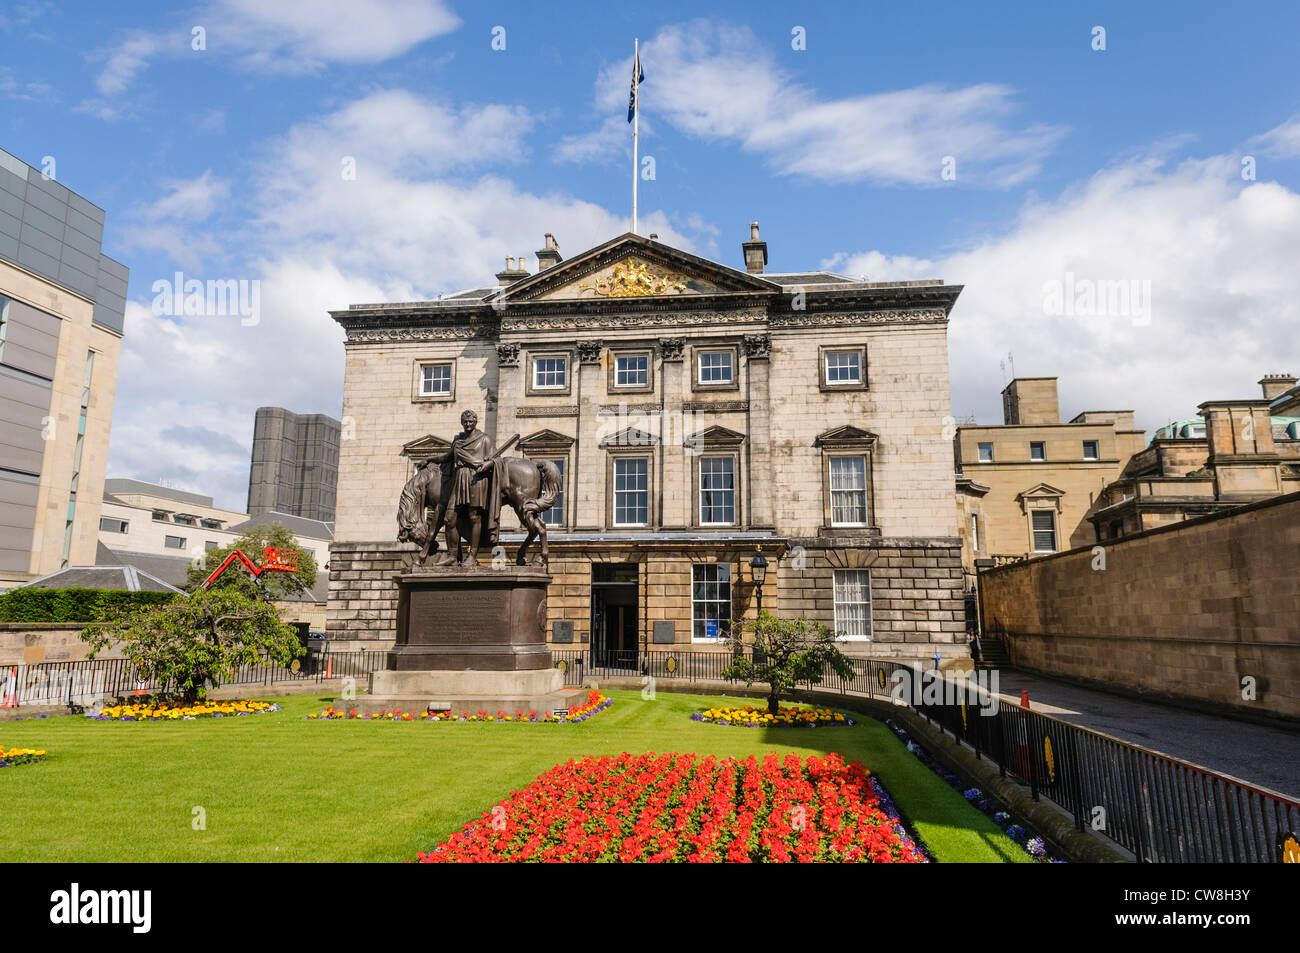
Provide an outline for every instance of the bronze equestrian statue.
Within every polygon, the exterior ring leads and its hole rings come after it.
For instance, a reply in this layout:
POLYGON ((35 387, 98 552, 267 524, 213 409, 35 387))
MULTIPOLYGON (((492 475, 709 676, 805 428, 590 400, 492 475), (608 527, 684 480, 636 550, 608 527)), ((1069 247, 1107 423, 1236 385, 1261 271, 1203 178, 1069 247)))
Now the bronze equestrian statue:
POLYGON ((518 438, 514 437, 498 452, 489 436, 477 429, 477 415, 470 409, 461 414, 462 429, 446 452, 432 456, 403 487, 398 510, 399 541, 413 541, 420 545, 415 564, 422 567, 437 545, 437 531, 440 524, 444 529, 448 549, 435 565, 453 565, 459 557, 462 541, 468 545, 461 566, 475 566, 481 546, 497 544, 500 505, 509 503, 528 533, 516 556, 517 565, 527 565, 527 547, 540 536, 540 554, 534 561, 545 566, 549 561, 546 527, 538 515, 551 507, 559 496, 561 485, 559 471, 552 462, 501 456, 518 438), (426 517, 428 508, 437 514, 431 522, 426 517))

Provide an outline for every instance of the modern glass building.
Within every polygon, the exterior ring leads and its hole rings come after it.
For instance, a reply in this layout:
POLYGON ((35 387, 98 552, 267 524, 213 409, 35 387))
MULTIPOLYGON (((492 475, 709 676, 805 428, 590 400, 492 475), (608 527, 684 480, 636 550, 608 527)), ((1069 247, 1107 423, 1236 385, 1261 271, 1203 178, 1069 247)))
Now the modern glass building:
POLYGON ((102 253, 104 211, 38 170, 0 149, 0 588, 8 588, 63 567, 94 564, 129 269, 102 253))

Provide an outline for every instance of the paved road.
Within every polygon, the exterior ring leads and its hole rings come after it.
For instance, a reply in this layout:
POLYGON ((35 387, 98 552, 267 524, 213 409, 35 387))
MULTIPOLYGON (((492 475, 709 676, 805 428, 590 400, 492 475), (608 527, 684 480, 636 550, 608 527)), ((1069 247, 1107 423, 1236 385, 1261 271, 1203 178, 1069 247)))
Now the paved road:
POLYGON ((1215 770, 1300 799, 1300 730, 1292 731, 1103 692, 1017 671, 1003 670, 1000 674, 999 693, 1017 703, 1022 689, 1028 689, 1031 709, 1215 770))

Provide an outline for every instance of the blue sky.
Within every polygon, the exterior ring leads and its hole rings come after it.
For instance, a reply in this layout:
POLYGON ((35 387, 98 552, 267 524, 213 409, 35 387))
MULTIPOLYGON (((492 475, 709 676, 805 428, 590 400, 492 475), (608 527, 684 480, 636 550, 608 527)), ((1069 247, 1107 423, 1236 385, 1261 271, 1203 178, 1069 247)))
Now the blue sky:
POLYGON ((106 251, 132 268, 109 475, 166 479, 242 507, 254 407, 276 403, 301 412, 340 413, 343 337, 324 312, 355 301, 408 300, 490 281, 507 254, 532 256, 549 230, 569 256, 630 227, 630 141, 625 115, 633 36, 643 41, 642 154, 655 158, 655 179, 641 182, 641 231, 737 267, 749 220, 760 221, 774 271, 824 266, 875 279, 937 277, 966 286, 950 331, 954 413, 996 421, 1007 351, 1021 375, 1060 375, 1062 413, 1121 405, 1150 430, 1214 397, 1255 396, 1264 371, 1298 371, 1300 212, 1300 74, 1294 68, 1300 11, 1293 5, 1067 3, 886 5, 692 4, 469 4, 428 0, 211 0, 193 5, 11 2, 0 13, 0 146, 34 165, 53 155, 59 180, 107 210, 106 251), (261 281, 261 320, 155 315, 151 284, 180 270, 188 277, 261 281), (1052 314, 1044 303, 1046 285, 1060 281, 1131 281, 1137 304, 1120 314, 1052 314), (356 160, 355 181, 339 174, 345 156, 356 160), (793 28, 804 27, 807 49, 792 49, 793 28), (491 48, 496 26, 505 27, 505 50, 491 48), (1105 27, 1105 50, 1093 50, 1096 26, 1105 27), (193 50, 193 28, 203 27, 205 49, 193 50), (956 178, 941 177, 945 155, 953 158, 956 178))

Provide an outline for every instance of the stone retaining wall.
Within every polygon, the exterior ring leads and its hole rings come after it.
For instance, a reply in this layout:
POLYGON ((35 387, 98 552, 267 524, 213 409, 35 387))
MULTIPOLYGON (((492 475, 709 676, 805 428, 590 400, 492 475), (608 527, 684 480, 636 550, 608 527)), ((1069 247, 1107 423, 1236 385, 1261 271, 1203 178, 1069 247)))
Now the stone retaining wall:
POLYGON ((990 570, 979 575, 983 629, 991 636, 1002 636, 1015 666, 1205 705, 1239 715, 1300 718, 1300 494, 1291 494, 1223 513, 1146 532, 1099 546, 990 570))

